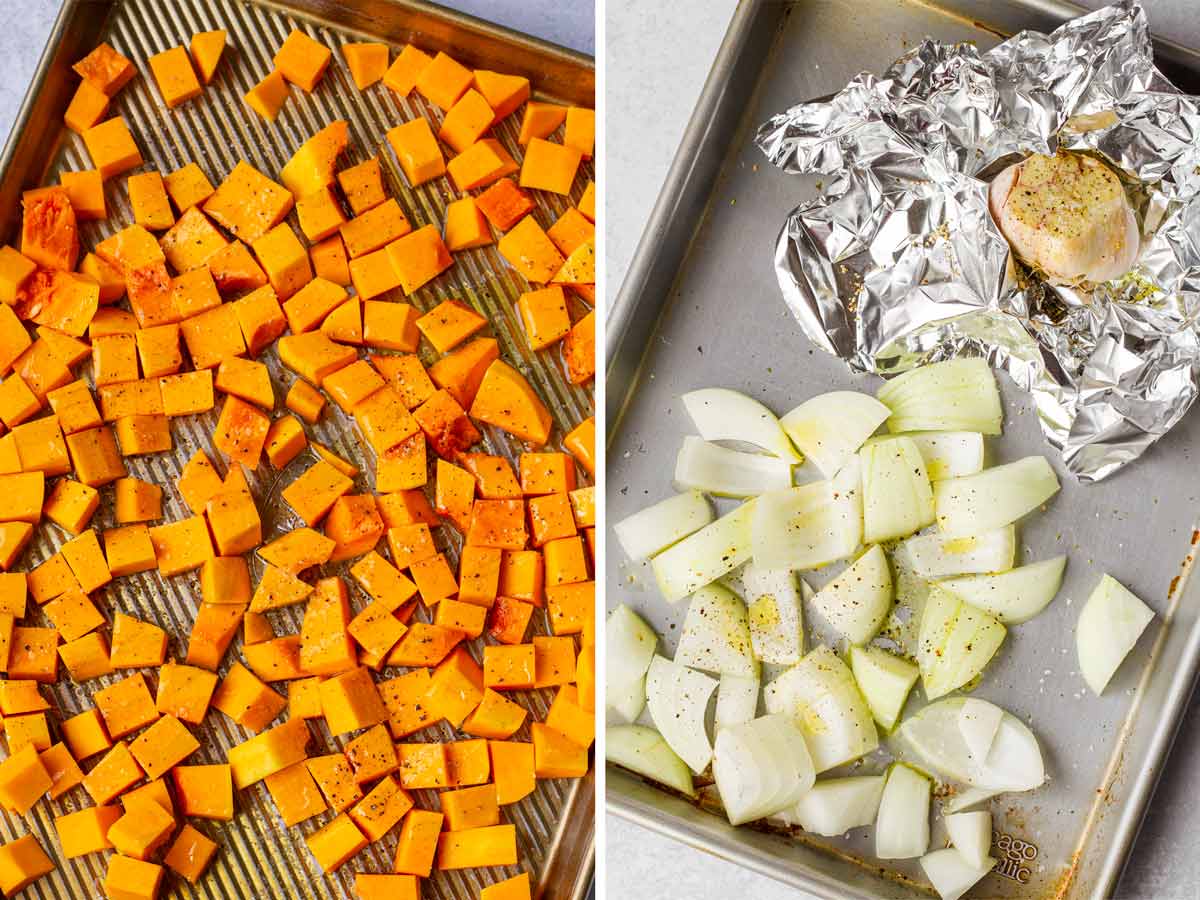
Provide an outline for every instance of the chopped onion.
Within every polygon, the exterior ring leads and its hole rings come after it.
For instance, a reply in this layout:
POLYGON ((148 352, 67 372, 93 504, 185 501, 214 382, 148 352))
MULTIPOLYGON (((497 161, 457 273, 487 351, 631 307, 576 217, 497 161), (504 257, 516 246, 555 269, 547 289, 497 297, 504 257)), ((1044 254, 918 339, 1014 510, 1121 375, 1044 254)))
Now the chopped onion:
POLYGON ((755 564, 767 568, 804 570, 815 568, 851 556, 862 542, 862 514, 860 468, 857 464, 847 464, 832 481, 823 481, 762 495, 757 499, 753 525, 753 555, 755 564))
POLYGON ((646 678, 644 675, 631 682, 617 685, 609 683, 606 678, 605 696, 607 709, 613 711, 624 723, 632 723, 640 716, 646 705, 646 678))
POLYGON ((646 677, 647 704, 654 724, 675 753, 688 764, 696 775, 702 773, 711 759, 712 749, 705 726, 705 719, 709 700, 718 683, 715 679, 656 655, 651 662, 646 677))
POLYGON ((1002 792, 990 789, 982 789, 974 787, 967 787, 958 791, 945 802, 944 807, 945 813, 950 814, 963 811, 987 801, 1002 792))
POLYGON ((957 900, 979 881, 990 872, 996 863, 996 859, 988 857, 983 865, 977 867, 971 863, 955 848, 945 848, 925 855, 919 861, 923 870, 942 900, 957 900))
POLYGON ((875 844, 876 856, 882 859, 902 859, 922 856, 928 849, 930 833, 929 820, 932 786, 930 780, 907 765, 897 763, 890 767, 880 801, 876 824, 875 844))
POLYGON ((959 851, 969 864, 977 868, 982 868, 987 865, 992 837, 992 817, 990 811, 974 811, 948 815, 943 818, 952 846, 959 851))
POLYGON ((1077 650, 1081 673, 1092 691, 1099 696, 1124 659, 1154 616, 1153 611, 1136 596, 1112 577, 1105 574, 1088 599, 1079 617, 1076 630, 1077 650))
POLYGON ((658 732, 649 727, 637 725, 619 725, 606 727, 605 759, 649 779, 654 780, 694 798, 695 792, 691 773, 686 763, 677 756, 658 732))
POLYGON ((808 653, 798 665, 783 673, 766 686, 764 693, 767 712, 790 715, 803 733, 817 773, 870 754, 878 745, 878 735, 870 709, 860 693, 851 671, 831 649, 821 646, 808 653))
POLYGON ((885 621, 892 605, 893 587, 889 563, 881 547, 873 545, 837 577, 814 595, 813 602, 827 622, 854 645, 865 644, 873 638, 885 621))
POLYGON ((877 393, 878 399, 892 410, 887 426, 894 433, 913 431, 975 431, 990 435, 1000 434, 1003 413, 999 393, 993 373, 985 360, 978 357, 945 361, 909 370, 885 383, 877 393))
POLYGON ((980 762, 986 761, 1004 714, 1003 710, 993 704, 969 697, 964 703, 959 715, 958 726, 972 758, 980 762))
POLYGON ((760 687, 760 680, 758 676, 747 677, 727 674, 721 674, 718 687, 715 720, 715 727, 718 734, 722 729, 743 724, 752 720, 757 716, 760 687))
POLYGON ((649 558, 712 522, 715 516, 708 500, 698 491, 693 490, 673 496, 633 514, 614 525, 613 530, 627 556, 633 560, 649 558))
POLYGON ((674 480, 679 487, 700 490, 720 496, 733 497, 748 497, 789 487, 792 483, 792 464, 789 460, 760 454, 746 453, 712 444, 694 436, 687 436, 677 456, 674 480))
POLYGON ((923 686, 927 699, 934 700, 968 683, 982 671, 1003 642, 1006 632, 1005 627, 991 615, 963 602, 935 584, 931 590, 922 619, 918 660, 921 670, 923 686))
POLYGON ((732 592, 719 584, 710 584, 696 591, 692 597, 674 657, 676 663, 711 673, 754 677, 758 676, 758 665, 753 656, 746 604, 732 592))
POLYGON ((909 694, 919 675, 919 670, 917 666, 878 647, 855 647, 850 648, 850 665, 857 684, 868 704, 876 722, 887 731, 891 731, 898 720, 909 694))
POLYGON ((909 535, 934 522, 933 493, 921 454, 911 439, 906 437, 893 437, 868 444, 859 453, 862 462, 863 512, 863 540, 867 543, 875 543, 909 535))
POLYGON ((814 463, 827 478, 831 478, 891 414, 889 408, 868 395, 851 391, 836 391, 814 397, 790 411, 780 421, 788 437, 814 463))
POLYGON ((1030 456, 1012 463, 987 469, 977 474, 943 480, 934 484, 934 501, 939 529, 945 534, 953 536, 975 535, 1013 523, 1039 507, 1059 490, 1058 479, 1046 459, 1040 456, 1030 456))
POLYGON ((1038 615, 1055 597, 1061 585, 1066 562, 1066 555, 1022 566, 1003 573, 950 579, 941 583, 942 587, 974 606, 989 612, 1005 624, 1020 624, 1038 615))
POLYGON ((702 437, 707 441, 728 440, 750 443, 780 458, 799 463, 800 458, 781 426, 777 417, 762 403, 737 391, 719 388, 695 390, 682 396, 683 403, 702 437))
POLYGON ((789 569, 767 569, 752 561, 742 570, 741 579, 748 608, 750 636, 755 656, 762 662, 784 665, 795 665, 803 656, 803 624, 801 596, 797 587, 800 579, 789 569))
POLYGON ((620 604, 609 614, 606 624, 606 680, 609 685, 625 685, 643 677, 655 653, 658 639, 653 629, 635 612, 625 604, 620 604))
POLYGON ((872 824, 876 819, 886 778, 882 775, 873 775, 825 779, 816 783, 783 818, 790 824, 797 824, 807 832, 824 836, 839 836, 852 829, 872 824))
POLYGON ((913 440, 921 454, 930 480, 935 481, 972 474, 981 471, 984 466, 984 443, 982 433, 971 431, 948 431, 944 432, 913 432, 906 435, 913 440))
POLYGON ((668 601, 675 602, 728 573, 749 559, 751 551, 751 526, 756 500, 750 500, 656 556, 651 563, 660 590, 668 601))
POLYGON ((903 722, 893 736, 894 747, 944 778, 993 792, 1026 791, 1039 787, 1045 780, 1044 764, 1037 739, 1024 723, 1011 714, 1004 712, 986 760, 981 762, 972 756, 958 724, 965 698, 952 698, 931 704, 903 722))
POLYGON ((815 773, 805 741, 799 730, 786 716, 768 715, 718 733, 713 761, 713 773, 728 819, 735 825, 767 817, 794 806, 813 784, 815 773))
POLYGON ((982 573, 1005 572, 1013 567, 1016 550, 1015 527, 1009 525, 972 536, 951 537, 938 533, 914 536, 904 542, 913 571, 922 578, 935 579, 982 573))

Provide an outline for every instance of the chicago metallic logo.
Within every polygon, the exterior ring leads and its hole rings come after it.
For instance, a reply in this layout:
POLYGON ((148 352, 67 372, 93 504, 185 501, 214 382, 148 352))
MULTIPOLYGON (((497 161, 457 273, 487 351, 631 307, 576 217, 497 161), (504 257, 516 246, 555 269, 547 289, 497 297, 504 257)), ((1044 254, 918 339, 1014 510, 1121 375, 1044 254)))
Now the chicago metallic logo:
POLYGON ((1029 883, 1032 873, 1031 865, 1039 854, 1038 847, 1032 843, 996 830, 993 834, 994 853, 998 861, 993 871, 997 874, 1015 881, 1023 885, 1029 883))

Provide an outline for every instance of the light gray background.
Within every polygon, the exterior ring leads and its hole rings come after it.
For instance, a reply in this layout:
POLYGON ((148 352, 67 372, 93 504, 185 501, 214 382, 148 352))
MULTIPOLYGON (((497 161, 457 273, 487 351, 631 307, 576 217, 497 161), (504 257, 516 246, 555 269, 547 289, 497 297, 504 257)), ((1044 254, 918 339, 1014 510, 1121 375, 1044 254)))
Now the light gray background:
MULTIPOLYGON (((606 296, 611 300, 616 294, 736 5, 735 0, 607 0, 605 7, 605 113, 607 173, 606 222, 606 296)), ((1176 743, 1121 888, 1121 898, 1176 900, 1200 897, 1200 803, 1195 800, 1200 786, 1200 706, 1194 705, 1176 743)), ((611 816, 607 823, 607 896, 613 900, 649 900, 653 898, 793 900, 804 895, 797 891, 611 816)), ((1156 34, 1190 46, 1200 47, 1200 5, 1194 0, 1142 0, 1156 34)), ((881 71, 891 60, 863 59, 861 68, 881 71)), ((1100 0, 1083 0, 1089 8, 1104 5, 1100 0)))

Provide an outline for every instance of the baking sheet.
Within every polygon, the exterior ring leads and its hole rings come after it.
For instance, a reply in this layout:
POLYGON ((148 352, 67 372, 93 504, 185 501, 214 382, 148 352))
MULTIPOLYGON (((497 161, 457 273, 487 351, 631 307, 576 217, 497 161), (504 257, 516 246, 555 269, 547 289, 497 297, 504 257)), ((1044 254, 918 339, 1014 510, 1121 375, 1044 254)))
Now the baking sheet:
MULTIPOLYGON (((530 77, 537 98, 593 106, 594 77, 591 59, 426 3, 365 0, 352 4, 315 0, 274 3, 227 0, 67 0, 0 164, 0 202, 6 243, 16 238, 21 190, 58 180, 58 172, 91 168, 82 140, 60 124, 78 79, 68 68, 103 39, 131 58, 142 73, 114 99, 111 112, 124 115, 149 167, 167 174, 194 159, 216 185, 243 157, 272 178, 304 139, 335 118, 348 120, 351 139, 342 168, 376 154, 384 165, 385 179, 415 228, 444 220, 445 205, 455 198, 445 178, 410 190, 383 138, 393 125, 424 114, 437 122, 442 114, 415 94, 402 100, 380 85, 359 93, 337 48, 350 40, 387 40, 395 52, 409 40, 428 51, 447 50, 468 66, 493 68, 530 77), (241 97, 272 67, 271 56, 294 26, 333 50, 334 60, 312 95, 295 88, 274 125, 244 107, 241 97), (230 37, 217 74, 202 96, 172 111, 164 108, 146 61, 151 54, 188 42, 192 33, 225 27, 230 37)), ((237 793, 232 823, 192 822, 221 845, 212 864, 195 888, 168 872, 169 896, 351 898, 354 871, 390 872, 398 828, 329 877, 322 874, 301 840, 332 818, 330 812, 291 829, 284 828, 263 783, 237 793)), ((503 819, 517 825, 519 866, 439 873, 421 885, 426 898, 476 898, 482 886, 529 870, 540 898, 578 900, 587 889, 593 858, 594 772, 583 779, 540 781, 534 794, 504 810, 503 819)), ((450 296, 463 299, 488 316, 504 356, 530 378, 555 416, 553 444, 594 409, 591 389, 571 386, 562 375, 558 351, 530 352, 513 304, 527 286, 491 247, 455 254, 456 266, 408 299, 424 311, 450 296)), ((198 573, 163 580, 154 571, 120 579, 95 596, 109 616, 120 610, 168 630, 170 655, 182 659, 199 599, 198 573)), ((95 853, 72 861, 61 860, 52 818, 92 805, 80 788, 54 801, 41 801, 27 817, 0 816, 0 841, 32 832, 57 863, 56 870, 27 889, 30 897, 99 897, 108 856, 95 853)), ((164 486, 164 521, 190 515, 175 485, 185 461, 200 447, 223 468, 223 459, 210 442, 220 403, 210 414, 173 419, 174 452, 126 459, 130 474, 164 486)), ((278 495, 313 459, 305 452, 280 473, 264 462, 249 479, 263 518, 264 542, 299 524, 278 495)), ((350 418, 330 403, 321 421, 308 434, 362 467, 356 490, 373 488, 373 466, 350 418)), ((188 764, 225 762, 228 749, 252 735, 213 710, 197 733, 203 744, 188 764)), ((106 182, 109 220, 80 227, 87 250, 131 220, 123 176, 106 182)), ((63 671, 63 681, 49 689, 64 718, 91 706, 90 695, 131 671, 75 685, 63 671)), ((49 556, 65 536, 55 528, 43 528, 19 565, 27 569, 49 556)), ((569 205, 566 198, 533 191, 544 228, 569 205)), ((294 375, 282 368, 273 348, 263 357, 272 371, 279 410, 294 375)), ((279 635, 299 632, 303 606, 271 613, 279 635)), ((497 429, 484 429, 489 449, 514 459, 522 448, 497 429)), ((345 744, 314 719, 310 756, 345 744)), ((534 721, 543 719, 553 692, 540 690, 520 697, 534 721)), ((456 561, 459 540, 452 528, 435 529, 441 547, 456 561)), ((514 153, 519 122, 512 116, 498 128, 500 140, 514 153)), ((113 526, 110 487, 92 527, 113 526)), ((444 722, 407 740, 449 739, 453 733, 444 722)), ((595 169, 586 161, 569 202, 576 202, 595 169)), ((225 656, 222 675, 240 655, 240 633, 225 656)), ((416 792, 418 807, 438 809, 434 792, 416 792)), ((367 598, 351 581, 352 607, 358 611, 367 598)), ((544 613, 534 616, 532 633, 548 634, 544 613)), ((26 623, 48 624, 32 602, 26 623)), ((513 739, 530 740, 527 723, 513 739)), ((324 571, 345 575, 346 563, 324 571)), ((426 365, 437 357, 423 346, 426 365)), ((145 670, 153 692, 155 672, 145 670)), ((255 577, 262 567, 250 556, 255 577)))
MULTIPOLYGON (((844 364, 811 346, 782 303, 771 263, 775 238, 788 210, 816 193, 817 183, 774 171, 750 143, 758 123, 803 98, 830 94, 863 68, 879 71, 927 34, 942 40, 973 40, 986 49, 1019 27, 1050 28, 1080 11, 1064 4, 1007 2, 933 5, 902 0, 814 0, 802 3, 750 3, 739 9, 608 323, 608 512, 612 522, 673 492, 665 473, 684 435, 695 432, 678 398, 685 390, 714 385, 741 389, 782 414, 807 397, 832 389, 875 390, 878 379, 850 375, 844 364)), ((1200 640, 1196 611, 1200 590, 1181 575, 1192 543, 1198 487, 1192 450, 1200 436, 1200 416, 1192 415, 1136 465, 1102 485, 1082 486, 1060 469, 1022 392, 1002 378, 1007 420, 1004 438, 989 443, 992 463, 1045 452, 1057 466, 1064 489, 1047 511, 1022 527, 1019 540, 1026 560, 1068 552, 1067 576, 1060 596, 1036 622, 1013 630, 975 695, 1000 703, 1029 722, 1042 741, 1051 781, 1039 791, 993 801, 999 869, 974 890, 977 896, 1093 896, 1113 889, 1193 683, 1200 640), (1145 599, 1160 614, 1102 698, 1091 697, 1077 672, 1073 632, 1077 612, 1102 571, 1108 571, 1145 599)), ((882 864, 871 855, 870 829, 854 831, 850 840, 800 839, 729 827, 721 820, 610 766, 607 776, 609 809, 825 897, 918 895, 924 880, 915 861, 882 864)), ((626 562, 618 548, 607 561, 608 605, 625 602, 646 613, 670 650, 687 606, 670 607, 658 596, 648 569, 626 562)), ((1186 48, 1168 48, 1165 67, 1185 90, 1197 90, 1199 68, 1186 48)), ((830 575, 816 572, 810 582, 819 587, 830 575)))

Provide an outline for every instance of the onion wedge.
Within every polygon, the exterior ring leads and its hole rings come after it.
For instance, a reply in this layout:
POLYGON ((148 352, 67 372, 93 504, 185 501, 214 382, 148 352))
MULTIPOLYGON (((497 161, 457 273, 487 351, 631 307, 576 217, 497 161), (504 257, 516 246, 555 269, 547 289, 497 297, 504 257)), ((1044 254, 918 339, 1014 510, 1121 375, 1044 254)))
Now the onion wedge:
POLYGON ((991 615, 954 597, 946 598, 947 592, 935 585, 927 599, 920 630, 918 659, 921 670, 923 686, 927 699, 934 700, 966 684, 982 671, 1002 644, 1006 634, 1006 628, 991 615))
POLYGON ((676 602, 728 573, 748 560, 751 554, 751 524, 757 500, 750 500, 651 559, 651 564, 660 590, 668 601, 676 602))
POLYGON ((708 500, 698 491, 693 490, 673 496, 644 509, 616 523, 613 527, 613 531, 626 554, 631 560, 640 560, 653 556, 712 522, 715 517, 708 500))
POLYGON ((993 704, 968 697, 964 702, 959 715, 958 726, 972 758, 981 762, 986 760, 1003 717, 1003 710, 993 704))
POLYGON ((971 866, 982 869, 987 863, 992 837, 992 817, 990 811, 974 811, 948 815, 943 818, 951 843, 971 866))
POLYGON ((1066 556, 1060 556, 1026 565, 999 574, 981 575, 951 579, 940 583, 943 588, 976 607, 990 613, 1007 625, 1024 623, 1039 614, 1053 599, 1060 588, 1066 563, 1066 556))
POLYGON ((762 403, 742 393, 729 389, 712 388, 693 391, 682 395, 683 403, 701 436, 708 441, 728 440, 750 443, 780 458, 793 462, 800 462, 800 457, 788 438, 775 415, 762 403))
POLYGON ((1058 491, 1060 486, 1056 475, 1044 456, 1030 456, 1012 463, 987 469, 977 474, 943 480, 934 484, 934 501, 939 529, 946 535, 955 536, 974 535, 1014 523, 1043 504, 1058 491))
POLYGON ((878 735, 871 712, 846 664, 830 649, 822 646, 813 650, 796 666, 780 675, 766 686, 764 694, 767 711, 772 714, 782 713, 792 717, 802 731, 818 773, 859 758, 878 747, 878 735))
POLYGON ((951 814, 967 810, 974 806, 984 803, 1001 792, 996 790, 967 787, 958 791, 945 802, 943 809, 946 814, 951 814))
POLYGON ((813 602, 827 622, 854 645, 864 645, 875 636, 886 619, 892 605, 893 587, 889 563, 880 545, 873 545, 838 576, 815 594, 813 602))
POLYGON ((898 762, 890 767, 880 801, 876 822, 875 844, 876 856, 882 859, 902 859, 922 856, 928 849, 930 833, 929 816, 932 791, 932 782, 907 765, 898 762))
POLYGON ((909 535, 934 522, 933 493, 921 454, 910 438, 900 436, 874 442, 861 449, 863 501, 863 540, 867 543, 876 543, 909 535))
POLYGON ((628 606, 620 604, 609 614, 606 624, 606 672, 605 695, 607 708, 614 710, 624 721, 631 722, 639 716, 645 704, 645 673, 655 653, 658 639, 652 628, 628 606))
POLYGON ((803 656, 803 618, 799 578, 789 569, 766 569, 752 561, 742 570, 741 579, 748 608, 749 628, 754 655, 762 662, 784 665, 795 665, 803 656))
POLYGON ((877 393, 878 399, 892 411, 886 425, 892 433, 912 431, 974 431, 990 435, 1000 434, 1003 413, 999 393, 994 376, 987 362, 980 358, 965 358, 945 361, 912 369, 886 382, 877 393))
POLYGON ((783 429, 794 445, 813 461, 827 478, 832 478, 861 446, 887 419, 891 413, 888 407, 868 395, 851 391, 836 391, 814 397, 793 409, 780 420, 783 429))
POLYGON ((797 824, 807 832, 829 837, 841 835, 852 829, 872 824, 876 819, 886 778, 882 775, 825 779, 816 783, 783 818, 790 824, 797 824))
POLYGON ((773 815, 794 806, 813 784, 815 775, 812 761, 800 731, 786 716, 768 715, 744 724, 723 730, 718 734, 713 760, 713 774, 729 821, 735 825, 773 815))
POLYGON ((1101 695, 1106 685, 1154 616, 1153 611, 1131 592, 1106 573, 1088 599, 1079 617, 1076 629, 1077 650, 1081 673, 1090 688, 1097 696, 1101 695))
POLYGON ((958 724, 965 698, 952 698, 931 704, 903 721, 892 738, 894 748, 945 779, 993 792, 1026 791, 1039 787, 1045 780, 1043 758, 1036 738, 1023 722, 1004 711, 986 760, 981 761, 972 756, 958 724))
POLYGON ((767 568, 804 570, 811 569, 851 556, 862 542, 862 510, 859 465, 847 464, 833 480, 813 483, 762 495, 757 499, 752 531, 753 558, 756 565, 767 568))
POLYGON ((606 727, 606 739, 605 754, 607 760, 645 777, 679 791, 692 798, 696 795, 690 770, 687 765, 674 753, 660 734, 652 728, 638 725, 619 725, 606 727))
POLYGON ((767 455, 741 452, 710 443, 694 436, 687 436, 677 456, 674 479, 678 487, 699 490, 723 497, 748 497, 789 487, 792 483, 792 464, 789 460, 767 455))
POLYGON ((942 900, 957 900, 985 876, 989 873, 996 863, 996 859, 988 857, 983 866, 975 866, 964 857, 956 848, 945 848, 925 855, 919 861, 923 870, 942 900))
POLYGON ((1012 569, 1016 552, 1015 528, 1009 525, 973 536, 951 537, 937 533, 913 536, 904 542, 914 572, 925 579, 938 579, 961 575, 1002 572, 1012 569))
POLYGON ((917 446, 926 465, 926 469, 931 482, 977 473, 984 468, 984 443, 982 433, 970 431, 949 431, 945 432, 914 432, 907 434, 917 446))
POLYGON ((757 715, 760 690, 760 680, 758 676, 748 677, 722 674, 718 685, 715 719, 715 727, 718 734, 725 728, 737 726, 755 719, 757 715))
POLYGON ((715 679, 656 655, 651 662, 646 677, 647 705, 656 727, 674 752, 697 774, 702 773, 712 758, 712 748, 704 725, 709 700, 718 683, 715 679))
POLYGON ((644 675, 631 682, 617 685, 606 683, 605 694, 606 709, 611 710, 624 723, 631 723, 638 719, 646 705, 646 679, 644 675))
POLYGON ((895 727, 909 694, 919 675, 919 667, 878 647, 861 647, 855 646, 850 648, 850 663, 853 674, 861 692, 866 700, 877 723, 886 731, 890 731, 895 727))
POLYGON ((675 663, 715 674, 727 674, 745 677, 758 677, 758 666, 753 656, 746 604, 731 591, 717 584, 710 584, 696 591, 692 597, 674 657, 675 663))

